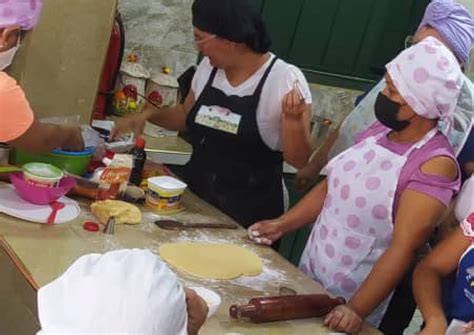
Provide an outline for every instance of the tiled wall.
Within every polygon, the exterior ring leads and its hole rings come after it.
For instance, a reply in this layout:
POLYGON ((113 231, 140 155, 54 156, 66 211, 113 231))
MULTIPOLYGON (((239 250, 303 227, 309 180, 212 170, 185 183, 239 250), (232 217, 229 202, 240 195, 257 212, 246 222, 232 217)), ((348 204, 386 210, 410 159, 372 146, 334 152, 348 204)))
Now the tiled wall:
POLYGON ((175 76, 180 75, 188 67, 196 63, 197 57, 197 52, 194 46, 191 19, 191 8, 192 0, 119 0, 119 9, 122 16, 126 32, 126 55, 132 52, 139 56, 139 62, 146 66, 151 71, 160 71, 165 66, 171 67, 175 76))

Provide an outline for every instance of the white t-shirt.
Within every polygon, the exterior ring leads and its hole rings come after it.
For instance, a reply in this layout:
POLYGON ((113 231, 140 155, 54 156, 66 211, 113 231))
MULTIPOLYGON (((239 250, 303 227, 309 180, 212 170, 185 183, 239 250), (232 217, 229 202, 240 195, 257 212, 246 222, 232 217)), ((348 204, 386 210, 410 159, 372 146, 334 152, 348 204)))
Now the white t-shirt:
MULTIPOLYGON (((257 122, 261 137, 266 145, 273 150, 282 150, 281 137, 281 125, 282 103, 284 96, 293 89, 295 81, 299 81, 302 92, 307 99, 305 100, 307 104, 311 104, 312 100, 308 84, 301 70, 295 66, 278 59, 271 70, 262 91, 257 112, 257 122)), ((229 83, 223 69, 218 69, 213 83, 213 87, 218 89, 228 95, 234 95, 242 97, 252 95, 257 87, 266 70, 275 56, 272 54, 269 60, 247 80, 241 84, 235 87, 229 83)), ((194 76, 191 87, 197 100, 202 92, 206 84, 213 69, 207 56, 200 63, 194 76)))

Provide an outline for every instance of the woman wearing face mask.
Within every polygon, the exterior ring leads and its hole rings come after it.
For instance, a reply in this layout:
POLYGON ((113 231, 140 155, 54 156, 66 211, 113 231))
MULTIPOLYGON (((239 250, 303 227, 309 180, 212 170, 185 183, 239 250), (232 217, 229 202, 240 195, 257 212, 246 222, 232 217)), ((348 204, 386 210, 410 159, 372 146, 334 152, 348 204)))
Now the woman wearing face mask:
MULTIPOLYGON (((386 88, 379 94, 375 107, 375 112, 378 122, 359 137, 356 144, 333 159, 328 165, 328 178, 318 185, 290 211, 276 220, 263 221, 249 228, 249 235, 263 242, 271 243, 286 233, 307 224, 315 223, 300 263, 300 269, 319 282, 334 295, 345 297, 349 303, 335 309, 327 316, 325 323, 333 329, 353 333, 358 332, 365 318, 375 326, 380 326, 391 299, 392 292, 411 265, 416 250, 424 245, 455 192, 459 189, 460 179, 453 151, 446 137, 438 128, 438 122, 442 120, 450 124, 462 81, 462 72, 453 54, 435 38, 430 37, 403 52, 387 65, 386 88)), ((403 329, 382 330, 387 334, 401 334, 403 329)))
POLYGON ((0 71, 0 108, 0 142, 7 143, 13 147, 32 152, 47 152, 59 148, 75 151, 83 149, 84 145, 80 128, 67 126, 44 124, 36 121, 23 91, 12 77, 3 71, 10 66, 20 45, 23 32, 30 30, 35 26, 40 15, 43 0, 17 1, 0 1, 0 71))
POLYGON ((311 151, 309 126, 311 95, 307 83, 301 71, 294 66, 284 62, 269 52, 271 42, 261 16, 253 10, 247 0, 195 0, 192 7, 194 32, 197 47, 204 56, 193 79, 191 91, 182 105, 158 110, 150 108, 140 115, 118 121, 116 132, 132 131, 141 134, 146 120, 172 130, 187 131, 190 135, 193 151, 191 158, 185 169, 185 180, 193 192, 217 207, 246 227, 262 219, 282 215, 284 208, 284 189, 282 183, 283 160, 297 167, 305 165, 311 151))

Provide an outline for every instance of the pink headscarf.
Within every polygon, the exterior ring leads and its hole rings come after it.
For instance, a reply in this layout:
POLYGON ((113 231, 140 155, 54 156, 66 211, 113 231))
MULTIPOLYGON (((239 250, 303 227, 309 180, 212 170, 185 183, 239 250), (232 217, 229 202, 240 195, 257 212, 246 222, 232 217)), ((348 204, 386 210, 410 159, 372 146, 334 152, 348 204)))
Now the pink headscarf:
POLYGON ((429 37, 405 50, 400 54, 386 66, 388 73, 392 79, 395 86, 408 105, 414 110, 416 114, 429 119, 439 119, 446 122, 447 126, 446 129, 442 129, 445 134, 450 131, 453 120, 453 115, 463 82, 462 77, 462 71, 454 55, 450 50, 434 37, 429 37))
POLYGON ((17 25, 21 25, 20 26, 22 30, 29 30, 35 26, 39 18, 43 4, 43 0, 0 0, 0 28, 4 28, 17 25))

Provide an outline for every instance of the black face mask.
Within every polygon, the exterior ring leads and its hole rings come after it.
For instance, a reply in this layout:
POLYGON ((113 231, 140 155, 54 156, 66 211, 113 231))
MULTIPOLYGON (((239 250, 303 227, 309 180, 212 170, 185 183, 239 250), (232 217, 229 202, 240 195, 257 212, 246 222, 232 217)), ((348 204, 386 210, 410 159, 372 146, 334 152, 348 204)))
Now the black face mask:
POLYGON ((402 104, 400 104, 391 100, 381 93, 379 93, 374 106, 375 110, 375 115, 378 121, 385 126, 396 131, 400 131, 406 128, 410 123, 408 120, 399 121, 397 118, 402 104))

